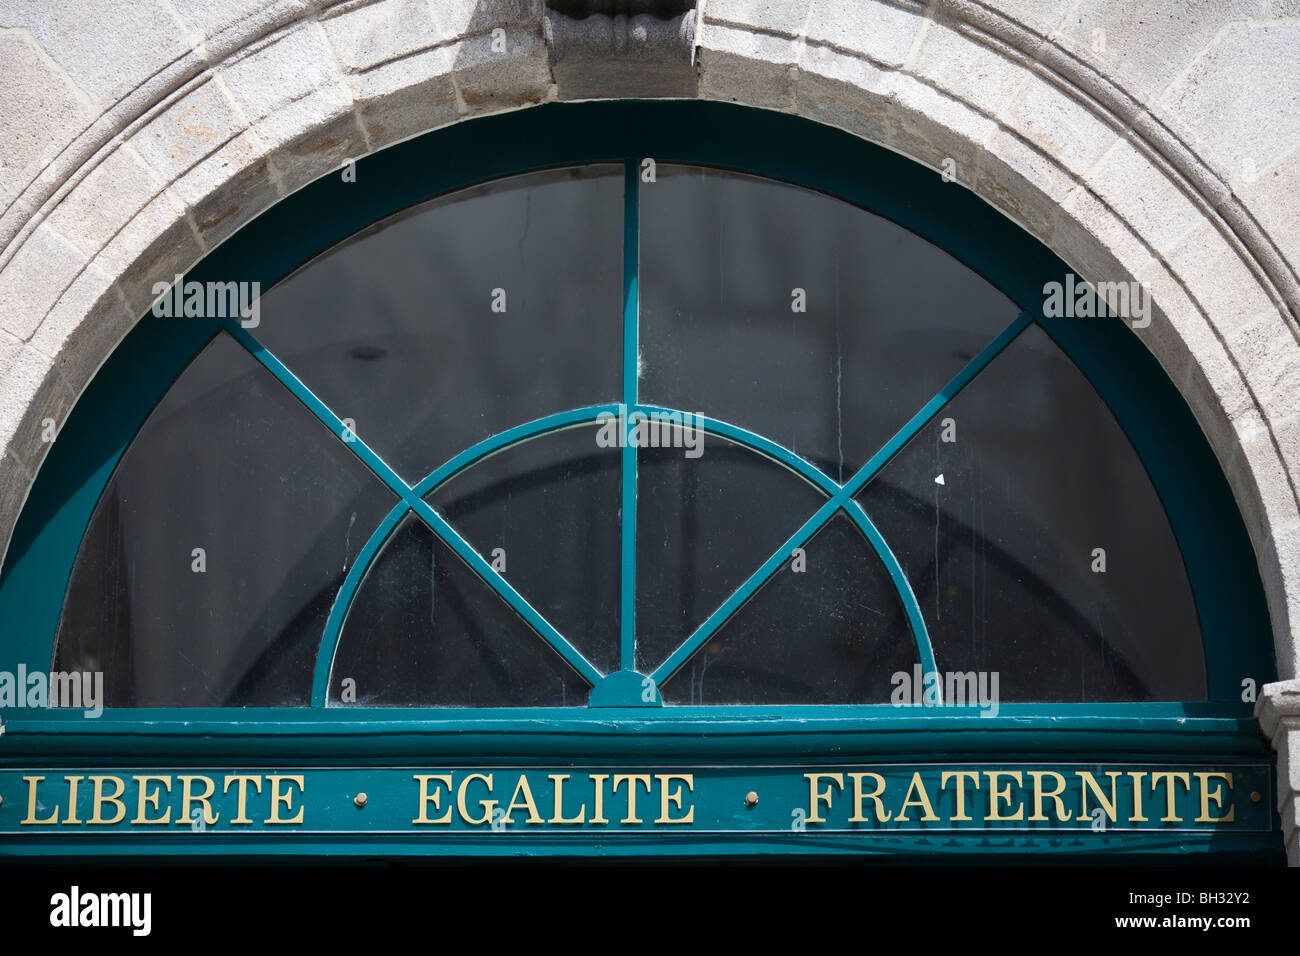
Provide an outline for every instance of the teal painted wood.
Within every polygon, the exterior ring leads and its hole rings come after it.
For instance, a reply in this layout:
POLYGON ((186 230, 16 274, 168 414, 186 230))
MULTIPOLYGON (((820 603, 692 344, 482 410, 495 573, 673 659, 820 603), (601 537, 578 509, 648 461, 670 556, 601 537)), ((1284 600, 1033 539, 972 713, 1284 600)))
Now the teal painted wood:
MULTIPOLYGON (((379 841, 424 838, 454 845, 483 835, 513 844, 524 853, 576 837, 607 845, 615 853, 622 843, 687 832, 687 845, 700 839, 761 841, 794 846, 809 838, 836 839, 870 853, 884 837, 981 837, 986 845, 1066 847, 1071 854, 1105 847, 1111 834, 1132 839, 1141 835, 1202 845, 1224 833, 1202 817, 1200 786, 1168 787, 1168 812, 1152 817, 1138 811, 1142 779, 1168 766, 1147 761, 1035 761, 1029 766, 1061 774, 1061 805, 1034 821, 1025 765, 1005 762, 872 760, 864 762, 821 759, 810 761, 715 762, 637 761, 630 765, 600 761, 560 764, 533 760, 451 761, 432 765, 397 760, 386 766, 362 767, 328 760, 277 766, 274 773, 296 775, 283 816, 303 818, 290 830, 269 820, 274 801, 260 786, 256 796, 222 787, 213 795, 204 830, 189 828, 181 796, 169 785, 150 815, 183 826, 167 842, 241 841, 252 833, 277 842, 361 838, 379 841), (1019 820, 989 820, 960 811, 955 790, 972 797, 963 782, 951 788, 941 777, 955 770, 1001 770, 1017 766, 1019 820), (1077 815, 1087 806, 1078 770, 1101 776, 1106 769, 1119 773, 1110 828, 1094 833, 1091 815, 1077 815), (852 820, 858 805, 846 775, 854 770, 879 774, 885 811, 870 820, 852 820), (621 800, 607 786, 610 775, 630 770, 644 776, 645 798, 635 803, 627 791, 621 800), (434 824, 417 775, 429 774, 447 818, 434 824), (916 780, 927 795, 924 817, 901 805, 916 780), (816 787, 825 797, 813 803, 812 787, 828 774, 837 776, 841 786, 816 787), (527 780, 528 804, 514 803, 515 781, 527 780), (601 814, 589 813, 599 792, 604 799, 601 814), (351 798, 362 791, 368 798, 360 808, 351 798), (743 794, 752 790, 760 799, 747 805, 743 794), (231 824, 247 811, 248 823, 231 824), (458 813, 449 806, 453 789, 458 813)), ((0 767, 0 790, 28 797, 0 805, 0 854, 12 839, 28 835, 20 821, 37 798, 47 809, 61 804, 69 824, 38 835, 53 848, 68 840, 151 839, 158 832, 149 824, 129 824, 117 833, 84 822, 92 815, 92 794, 82 786, 73 798, 61 768, 40 764, 17 772, 0 767)), ((1272 767, 1266 762, 1235 759, 1180 764, 1222 776, 1216 786, 1234 818, 1232 835, 1270 834, 1272 767)), ((232 773, 262 775, 259 769, 212 760, 188 769, 215 782, 232 773)), ((101 770, 124 781, 156 770, 134 762, 115 762, 101 770)))
MULTIPOLYGON (((329 176, 286 198, 210 256, 186 278, 259 281, 265 289, 333 243, 390 214, 452 189, 535 168, 639 156, 732 168, 808 185, 894 220, 949 250, 1027 309, 1088 376, 1134 443, 1164 503, 1184 556, 1204 631, 1212 701, 1204 704, 1002 705, 999 717, 891 708, 624 708, 491 711, 325 708, 109 711, 93 722, 76 714, 7 712, 0 764, 56 759, 78 767, 116 753, 159 761, 203 755, 280 762, 288 755, 386 760, 395 754, 594 754, 622 760, 629 754, 711 755, 856 753, 1146 756, 1268 754, 1239 695, 1243 676, 1262 682, 1276 678, 1267 613, 1250 543, 1223 475, 1185 402, 1132 332, 1118 323, 1055 322, 1040 318, 1043 282, 1063 277, 1067 267, 1051 252, 956 184, 935 187, 935 173, 844 133, 796 119, 723 104, 662 102, 552 105, 464 123, 359 160, 359 189, 329 176)), ((121 452, 172 380, 218 329, 214 322, 144 319, 107 361, 75 408, 42 466, 0 571, 0 646, 7 661, 48 668, 64 593, 84 528, 121 452)), ((406 491, 388 484, 426 522, 433 513, 421 496, 471 460, 467 456, 406 491)), ((387 854, 435 852, 424 842, 385 848, 387 854)), ((777 852, 769 848, 730 843, 716 853, 777 852)), ((141 846, 123 843, 85 853, 133 852, 141 846)), ((317 687, 324 687, 330 654, 320 654, 317 687)), ((231 851, 297 853, 282 845, 231 851)), ((1271 851, 1265 843, 1242 852, 1255 859, 1271 851)), ((331 417, 321 419, 340 437, 342 424, 331 417)), ((675 852, 708 852, 705 841, 675 852)), ((302 847, 304 854, 329 850, 320 844, 302 847)), ((180 852, 155 844, 147 852, 180 852)), ((643 852, 668 852, 659 842, 643 852)))
POLYGON ((519 708, 480 710, 461 708, 243 708, 237 721, 223 708, 160 709, 150 708, 108 711, 98 720, 86 720, 77 712, 52 711, 31 717, 15 710, 0 758, 0 766, 55 758, 78 765, 131 754, 178 758, 192 756, 341 756, 380 760, 397 755, 456 756, 537 754, 620 759, 647 757, 757 757, 888 754, 899 759, 984 754, 1030 757, 1091 755, 1098 759, 1259 756, 1270 752, 1249 718, 1221 704, 1058 704, 1047 717, 1041 705, 1004 702, 996 717, 975 717, 958 708, 823 705, 790 708, 724 707, 611 708, 594 717, 587 708, 519 708))
POLYGON ((867 843, 859 836, 825 835, 753 838, 722 835, 651 834, 623 839, 616 844, 584 834, 554 834, 534 843, 490 833, 442 844, 426 833, 412 837, 305 837, 297 839, 280 835, 273 841, 185 834, 176 842, 164 842, 163 837, 136 836, 122 840, 74 838, 51 846, 49 841, 23 837, 0 851, 0 857, 47 857, 63 860, 112 860, 133 857, 215 857, 232 863, 274 860, 279 864, 298 862, 314 866, 329 862, 346 863, 359 859, 447 857, 580 859, 654 856, 658 861, 687 860, 700 862, 755 855, 776 856, 793 860, 829 857, 890 859, 904 856, 918 862, 984 864, 1030 863, 1045 855, 1067 865, 1114 864, 1114 854, 1124 854, 1126 863, 1165 862, 1285 866, 1285 859, 1271 834, 1217 835, 1111 834, 1095 845, 1073 843, 1059 836, 1032 841, 1023 838, 958 835, 890 837, 867 843))
MULTIPOLYGON (((639 180, 637 160, 629 158, 625 163, 623 272, 624 278, 622 361, 623 406, 632 410, 639 401, 639 180)), ((621 472, 620 662, 622 671, 635 672, 636 547, 637 507, 637 450, 630 438, 630 430, 636 427, 629 412, 620 424, 622 430, 621 472)), ((625 702, 634 704, 641 698, 636 682, 625 682, 619 685, 621 698, 625 686, 634 696, 625 702)))
MULTIPOLYGON (((598 421, 604 415, 618 415, 621 407, 608 405, 576 409, 544 417, 491 437, 462 452, 415 486, 415 492, 424 496, 490 454, 562 428, 598 421)), ((340 590, 328 619, 315 669, 312 699, 314 707, 325 705, 323 681, 327 679, 348 605, 384 540, 409 509, 399 504, 365 543, 340 590)), ((907 616, 920 661, 926 672, 937 672, 934 654, 919 606, 899 563, 885 540, 856 501, 850 500, 842 506, 881 560, 897 589, 907 616)), ((829 498, 842 490, 840 485, 812 463, 775 442, 740 427, 694 413, 693 420, 705 433, 723 437, 749 448, 783 466, 816 487, 829 498)), ((602 707, 621 703, 630 706, 657 701, 657 693, 649 700, 641 700, 646 686, 640 680, 625 682, 629 694, 602 703, 602 707)), ((683 411, 660 406, 637 404, 628 412, 648 415, 662 414, 682 416, 683 411)))
POLYGON ((516 426, 489 437, 459 453, 414 486, 415 494, 425 498, 454 476, 487 456, 539 435, 566 428, 598 421, 602 415, 617 415, 620 409, 619 404, 611 404, 591 406, 558 413, 516 426))

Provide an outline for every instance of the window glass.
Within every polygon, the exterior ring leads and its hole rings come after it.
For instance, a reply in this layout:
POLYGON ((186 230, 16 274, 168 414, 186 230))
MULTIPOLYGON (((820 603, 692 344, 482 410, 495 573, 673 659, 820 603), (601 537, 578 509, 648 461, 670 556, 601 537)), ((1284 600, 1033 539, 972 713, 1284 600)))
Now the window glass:
POLYGON ((353 559, 397 499, 240 346, 222 332, 193 360, 148 418, 121 459, 93 514, 71 576, 56 645, 55 670, 104 670, 107 706, 187 706, 308 704, 316 654, 331 605, 353 559))
MULTIPOLYGON (((919 655, 898 592, 911 584, 940 670, 997 673, 1003 701, 1205 700, 1205 656, 1192 591, 1165 511, 1133 447, 1091 384, 1038 326, 1029 326, 863 488, 858 497, 904 571, 896 581, 848 515, 839 512, 742 605, 659 688, 667 705, 881 703, 919 655)), ((220 333, 183 372, 127 449, 94 511, 71 576, 56 646, 57 668, 105 671, 108 706, 307 705, 327 619, 355 558, 398 499, 234 338, 220 333)), ((661 164, 655 182, 641 183, 639 400, 749 429, 844 483, 1016 316, 1016 307, 977 274, 892 222, 810 190, 721 170, 661 164)), ((623 166, 599 165, 518 175, 441 197, 383 221, 327 252, 269 292, 253 335, 414 487, 439 466, 494 434, 556 413, 619 401, 622 391, 623 166)), ((627 665, 652 675, 824 504, 828 490, 805 479, 781 452, 660 422, 650 447, 636 447, 634 660, 622 661, 624 454, 601 421, 545 432, 484 457, 428 492, 427 501, 602 676, 627 665)), ((408 514, 391 533, 349 597, 327 687, 329 703, 404 706, 583 706, 591 685, 417 517, 408 514)))
POLYGON ((384 546, 363 581, 346 618, 330 678, 330 704, 351 704, 351 690, 357 704, 425 706, 584 706, 590 686, 415 516, 405 518, 384 546))
POLYGON ((865 704, 889 702, 895 673, 911 674, 918 655, 900 601, 886 571, 862 534, 842 511, 811 539, 799 559, 789 561, 660 688, 665 704, 865 704))
POLYGON ((814 191, 745 175, 695 167, 659 165, 656 182, 640 185, 642 400, 702 413, 754 430, 815 463, 839 482, 847 479, 976 354, 1017 317, 1019 309, 990 284, 942 250, 888 220, 814 191))
POLYGON ((636 638, 638 670, 649 675, 792 534, 825 502, 825 496, 789 469, 745 447, 719 437, 703 436, 698 458, 687 457, 686 441, 676 442, 683 447, 651 447, 638 450, 636 638))
POLYGON ((413 485, 464 448, 507 428, 554 412, 618 400, 622 330, 622 167, 605 165, 528 173, 453 193, 390 218, 318 258, 266 294, 256 335, 341 418, 353 419, 355 433, 413 485))
POLYGON ((431 503, 468 542, 595 667, 604 674, 619 668, 620 456, 617 448, 599 447, 597 426, 586 426, 549 433, 509 448, 471 466, 427 496, 431 503))
POLYGON ((862 492, 859 498, 904 567, 927 622, 940 670, 998 672, 1003 701, 1204 700, 1207 694, 1201 633, 1184 566, 1162 505, 1126 436, 1086 379, 1040 328, 1031 325, 901 451, 862 492))

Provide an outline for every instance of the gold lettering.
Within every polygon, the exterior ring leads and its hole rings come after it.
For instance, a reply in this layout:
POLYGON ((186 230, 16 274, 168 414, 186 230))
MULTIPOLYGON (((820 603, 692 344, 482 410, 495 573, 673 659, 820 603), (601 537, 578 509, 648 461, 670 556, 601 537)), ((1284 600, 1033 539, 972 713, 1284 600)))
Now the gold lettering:
POLYGON ((466 823, 472 825, 479 825, 490 822, 492 811, 497 806, 497 800, 482 800, 479 804, 483 811, 483 816, 479 818, 471 818, 466 807, 466 791, 469 784, 475 780, 485 782, 489 795, 492 791, 493 783, 492 774, 472 773, 463 779, 457 791, 457 809, 462 820, 466 823))
POLYGON ((126 805, 120 798, 124 792, 125 786, 123 781, 120 777, 105 775, 91 775, 89 779, 93 782, 93 800, 92 805, 93 815, 87 822, 92 825, 111 825, 121 822, 126 816, 126 805), (118 811, 113 818, 107 820, 102 817, 102 810, 105 803, 115 803, 118 811), (103 786, 106 780, 112 780, 116 785, 116 792, 111 795, 104 795, 103 786))
POLYGON ((441 789, 436 789, 431 794, 428 788, 429 780, 435 780, 444 785, 450 792, 452 785, 452 778, 450 774, 443 775, 412 775, 420 783, 419 802, 419 816, 412 821, 413 824, 450 824, 453 810, 450 806, 444 815, 436 819, 428 818, 428 806, 431 802, 435 810, 441 810, 441 789))
POLYGON ((590 774, 589 776, 595 787, 594 811, 590 821, 593 824, 608 824, 608 819, 603 816, 604 783, 608 778, 609 774, 590 774))
POLYGON ((849 818, 849 822, 867 822, 868 820, 863 811, 867 800, 872 801, 875 805, 874 809, 875 817, 878 822, 885 822, 889 820, 892 812, 884 810, 880 795, 884 792, 885 784, 883 777, 876 773, 849 773, 848 775, 853 784, 854 804, 854 814, 849 818), (874 784, 874 789, 869 793, 864 793, 862 780, 866 777, 872 777, 874 784))
POLYGON ((164 788, 169 794, 171 790, 171 775, 137 775, 133 778, 137 786, 137 816, 131 821, 133 825, 154 825, 171 823, 172 808, 169 806, 164 817, 160 819, 147 819, 146 814, 146 805, 151 806, 157 812, 160 808, 161 793, 164 788), (148 794, 148 785, 152 782, 156 782, 160 785, 160 789, 152 795, 148 794))
POLYGON ((521 773, 511 799, 501 820, 505 823, 513 823, 511 815, 515 808, 525 809, 529 812, 526 823, 530 825, 541 824, 545 822, 538 812, 536 806, 526 774, 521 773), (522 791, 524 804, 519 806, 516 801, 522 791))
POLYGON ((611 792, 616 794, 621 783, 628 782, 627 797, 627 816, 620 821, 623 824, 637 824, 643 821, 636 816, 636 784, 640 783, 644 786, 648 795, 651 788, 651 777, 647 774, 617 774, 613 776, 611 792))
POLYGON ((1151 790, 1155 793, 1159 781, 1165 781, 1166 787, 1166 815, 1161 818, 1162 822, 1179 822, 1181 818, 1175 812, 1176 791, 1174 785, 1175 781, 1181 782, 1185 789, 1190 790, 1190 778, 1187 772, 1179 772, 1163 771, 1152 774, 1151 790))
POLYGON ((36 794, 38 785, 44 780, 44 776, 24 776, 23 780, 28 784, 28 809, 27 816, 21 821, 21 825, 58 825, 59 806, 55 805, 51 814, 47 819, 37 819, 35 815, 37 803, 36 794))
POLYGON ((1110 780, 1110 797, 1109 801, 1105 798, 1093 774, 1087 771, 1076 771, 1082 783, 1080 819, 1089 819, 1091 815, 1087 807, 1089 790, 1091 790, 1097 802, 1111 823, 1115 823, 1117 819, 1118 800, 1117 793, 1117 782, 1122 773, 1118 771, 1107 771, 1106 774, 1110 780))
POLYGON ((191 806, 196 803, 203 804, 202 817, 204 824, 209 826, 217 822, 218 816, 212 809, 210 801, 215 792, 215 785, 212 779, 206 776, 196 775, 178 775, 182 785, 182 811, 180 817, 176 822, 179 826, 194 826, 195 820, 191 811, 191 806), (205 784, 205 793, 196 796, 193 791, 194 782, 200 780, 205 784))
POLYGON ((669 791, 669 783, 675 779, 683 782, 688 790, 693 792, 693 774, 656 774, 661 792, 661 815, 655 820, 655 824, 689 824, 693 822, 694 816, 693 804, 684 817, 674 819, 669 816, 669 806, 670 802, 674 804, 678 811, 682 811, 682 785, 678 784, 675 793, 669 791))
POLYGON ((563 803, 563 790, 564 782, 571 778, 569 774, 550 774, 549 779, 553 782, 554 792, 554 812, 548 823, 557 824, 580 824, 584 822, 586 814, 586 804, 582 804, 577 816, 573 818, 565 818, 562 811, 563 803))
POLYGON ((77 815, 77 802, 79 783, 85 777, 79 776, 66 776, 65 779, 68 783, 69 787, 68 796, 68 807, 67 814, 63 822, 64 825, 80 824, 81 822, 77 815))
POLYGON ((1045 821, 1049 819, 1043 812, 1043 799, 1050 799, 1054 802, 1056 809, 1056 818, 1060 823, 1072 819, 1072 813, 1065 808, 1061 795, 1065 792, 1066 783, 1065 778, 1059 772, 1051 771, 1032 771, 1028 773, 1033 778, 1034 800, 1034 813, 1028 819, 1032 821, 1045 821), (1042 782, 1045 776, 1055 777, 1056 787, 1050 791, 1044 791, 1042 782))
POLYGON ((1014 779, 1017 787, 1023 786, 1022 775, 1019 771, 984 771, 989 781, 991 794, 989 811, 985 817, 985 821, 1018 821, 1024 818, 1023 812, 1024 808, 1022 803, 1014 816, 1004 816, 1000 814, 999 803, 1005 801, 1010 810, 1011 794, 1011 787, 1009 783, 1005 790, 998 790, 998 778, 1003 775, 1014 779))
POLYGON ((300 807, 297 815, 289 819, 285 819, 280 816, 280 808, 282 804, 286 811, 292 811, 292 792, 282 793, 280 789, 281 781, 287 780, 293 783, 305 796, 305 783, 303 775, 267 775, 270 785, 270 804, 271 816, 264 822, 268 825, 292 825, 301 824, 304 819, 305 807, 300 807))
POLYGON ((260 775, 235 774, 226 776, 223 787, 223 795, 229 791, 232 782, 238 782, 237 797, 237 815, 228 822, 232 825, 250 825, 253 821, 247 815, 247 796, 248 786, 251 782, 260 796, 262 789, 262 779, 260 775))
POLYGON ((843 787, 843 773, 804 773, 805 778, 809 780, 809 798, 810 806, 808 815, 806 819, 806 823, 822 823, 825 819, 820 815, 819 808, 820 804, 824 802, 828 810, 832 800, 832 793, 829 785, 823 790, 819 790, 818 784, 822 777, 834 783, 841 791, 843 787))
POLYGON ((1133 785, 1134 815, 1131 816, 1129 822, 1147 822, 1148 818, 1143 815, 1143 800, 1141 786, 1142 779, 1147 775, 1146 772, 1129 771, 1128 774, 1133 780, 1133 785))
POLYGON ((939 818, 935 813, 922 779, 919 772, 915 771, 900 811, 894 820, 899 821, 907 820, 907 811, 910 806, 922 807, 923 811, 922 822, 937 822, 939 818), (919 801, 911 799, 913 792, 919 792, 919 801))
POLYGON ((1200 823, 1233 822, 1235 815, 1235 805, 1230 807, 1226 816, 1220 817, 1210 817, 1209 812, 1209 802, 1213 801, 1220 810, 1223 806, 1223 787, 1221 783, 1212 794, 1208 789, 1208 782, 1210 778, 1220 778, 1226 780, 1227 786, 1230 791, 1233 787, 1233 775, 1229 772, 1194 772, 1199 781, 1201 797, 1200 804, 1200 814, 1194 821, 1200 823))
POLYGON ((941 789, 946 789, 949 780, 954 778, 959 782, 956 792, 955 813, 951 820, 955 821, 971 821, 972 817, 966 814, 965 789, 965 784, 968 779, 974 783, 975 789, 979 791, 978 771, 945 771, 941 776, 941 789))

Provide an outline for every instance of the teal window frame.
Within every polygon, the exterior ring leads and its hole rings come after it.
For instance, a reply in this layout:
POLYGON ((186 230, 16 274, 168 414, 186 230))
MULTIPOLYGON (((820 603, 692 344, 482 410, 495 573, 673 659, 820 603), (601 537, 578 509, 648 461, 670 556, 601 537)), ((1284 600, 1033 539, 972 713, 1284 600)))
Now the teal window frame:
MULTIPOLYGON (((1038 323, 1089 379, 1131 440, 1166 509, 1192 585, 1204 641, 1209 700, 1196 703, 1003 704, 996 718, 957 708, 902 710, 891 706, 645 707, 632 653, 635 564, 635 449, 623 449, 622 670, 596 682, 590 707, 504 709, 326 707, 327 680, 346 605, 385 538, 412 509, 587 679, 601 676, 422 499, 433 487, 492 451, 543 432, 590 420, 613 405, 579 409, 518 426, 466 450, 412 487, 360 441, 347 444, 401 498, 356 560, 328 620, 309 707, 263 708, 109 709, 97 721, 63 711, 7 714, 2 763, 150 757, 281 759, 493 758, 524 753, 535 759, 791 759, 835 755, 908 757, 1205 758, 1272 762, 1242 695, 1242 680, 1276 680, 1271 631, 1255 556, 1230 489, 1193 414, 1154 357, 1122 322, 1044 318, 1042 286, 1070 270, 1054 253, 966 189, 891 151, 805 119, 727 104, 684 101, 616 101, 550 105, 463 122, 357 160, 357 186, 330 174, 279 202, 211 253, 185 278, 258 281, 264 291, 331 246, 395 212, 456 189, 536 169, 595 163, 625 163, 624 406, 648 410, 636 394, 637 172, 641 159, 725 168, 809 187, 891 219, 950 252, 999 288, 1024 311, 843 487, 789 451, 743 429, 706 419, 705 428, 775 459, 810 480, 828 496, 824 506, 651 676, 660 681, 708 637, 794 548, 843 507, 885 562, 904 602, 924 667, 935 666, 922 618, 897 562, 852 495, 1029 323, 1038 323)), ((83 532, 119 458, 150 411, 191 359, 224 325, 218 321, 145 316, 111 355, 79 400, 50 451, 18 521, 0 576, 0 645, 7 661, 48 669, 64 595, 83 532)), ((345 425, 246 330, 231 322, 223 327, 340 437, 345 425)), ((1218 838, 1220 849, 1263 852, 1257 834, 1218 838)))

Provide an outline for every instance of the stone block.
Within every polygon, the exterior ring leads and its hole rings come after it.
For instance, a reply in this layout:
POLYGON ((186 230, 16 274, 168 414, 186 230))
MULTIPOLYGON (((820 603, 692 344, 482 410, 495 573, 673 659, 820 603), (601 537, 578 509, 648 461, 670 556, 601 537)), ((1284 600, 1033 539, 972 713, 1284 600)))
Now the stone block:
POLYGON ((25 31, 0 29, 0 62, 3 66, 4 82, 0 84, 0 210, 4 209, 93 119, 97 111, 57 65, 50 60, 25 31))
POLYGON ((700 95, 709 98, 743 103, 747 105, 791 112, 795 109, 795 76, 800 46, 795 39, 756 33, 705 22, 697 31, 697 58, 700 74, 700 95))
POLYGON ((1180 78, 1160 98, 1161 114, 1169 116, 1174 129, 1184 135, 1202 160, 1208 163, 1226 182, 1238 179, 1250 170, 1261 171, 1300 146, 1300 83, 1296 82, 1297 51, 1300 47, 1300 21, 1236 23, 1226 26, 1180 78))
POLYGON ((131 137, 131 144, 159 175, 164 183, 173 182, 235 137, 246 126, 236 108, 223 91, 220 83, 208 79, 198 83, 176 98, 131 137))
POLYGON ((11 258, 0 271, 0 327, 23 340, 27 340, 57 299, 87 263, 89 257, 46 223, 41 223, 24 238, 11 258))
POLYGON ((114 145, 57 205, 47 218, 47 222, 90 258, 98 252, 143 208, 163 189, 156 175, 130 145, 114 145))
POLYGON ((254 131, 247 131, 234 138, 175 182, 171 190, 187 209, 207 250, 216 247, 253 216, 274 202, 281 194, 271 172, 264 145, 254 131))

